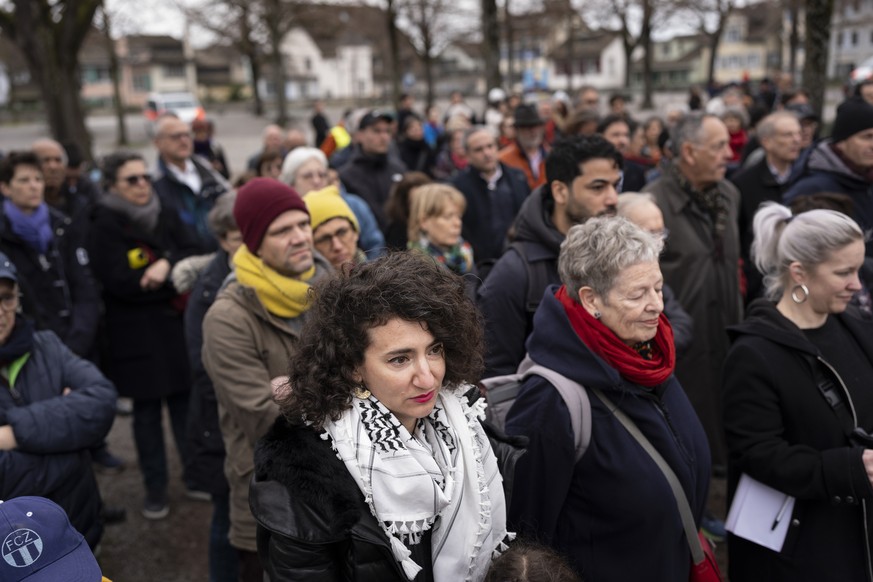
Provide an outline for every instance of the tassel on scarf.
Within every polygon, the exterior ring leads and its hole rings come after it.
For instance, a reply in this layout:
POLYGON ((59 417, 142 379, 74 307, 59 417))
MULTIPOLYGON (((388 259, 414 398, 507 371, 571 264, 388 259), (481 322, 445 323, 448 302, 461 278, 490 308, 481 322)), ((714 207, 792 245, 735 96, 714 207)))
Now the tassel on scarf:
POLYGON ((391 536, 389 537, 394 558, 398 561, 408 579, 413 580, 422 569, 411 557, 411 551, 396 537, 391 536))

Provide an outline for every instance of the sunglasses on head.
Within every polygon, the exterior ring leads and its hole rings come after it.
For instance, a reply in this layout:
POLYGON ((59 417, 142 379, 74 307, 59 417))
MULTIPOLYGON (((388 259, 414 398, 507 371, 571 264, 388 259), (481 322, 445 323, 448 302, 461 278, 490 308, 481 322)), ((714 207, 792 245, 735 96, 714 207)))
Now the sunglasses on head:
POLYGON ((151 183, 151 179, 152 179, 150 174, 137 174, 133 175, 127 176, 121 179, 131 186, 137 185, 141 180, 147 183, 151 183))

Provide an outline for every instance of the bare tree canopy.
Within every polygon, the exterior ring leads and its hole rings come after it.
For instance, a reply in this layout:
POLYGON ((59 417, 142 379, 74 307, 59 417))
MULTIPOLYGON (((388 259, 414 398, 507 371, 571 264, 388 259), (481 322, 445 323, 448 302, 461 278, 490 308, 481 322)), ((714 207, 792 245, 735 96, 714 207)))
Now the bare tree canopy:
POLYGON ((32 77, 39 85, 45 106, 52 137, 61 142, 69 142, 77 144, 88 160, 92 160, 91 139, 85 124, 85 112, 80 95, 80 77, 79 52, 102 0, 12 0, 11 4, 0 9, 0 31, 13 41, 24 55, 32 77))
POLYGON ((196 5, 187 6, 183 8, 186 17, 193 23, 216 35, 225 42, 229 43, 245 57, 248 63, 252 82, 252 91, 255 115, 259 116, 263 115, 263 101, 260 93, 261 67, 264 52, 262 48, 266 35, 263 29, 263 19, 258 18, 257 8, 252 0, 204 0, 196 5))

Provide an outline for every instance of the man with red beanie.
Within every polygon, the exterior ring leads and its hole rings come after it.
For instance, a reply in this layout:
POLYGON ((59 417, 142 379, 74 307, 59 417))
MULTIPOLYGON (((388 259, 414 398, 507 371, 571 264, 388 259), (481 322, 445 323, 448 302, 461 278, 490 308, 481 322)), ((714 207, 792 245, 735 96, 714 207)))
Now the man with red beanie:
POLYGON ((272 383, 281 385, 308 307, 308 291, 312 283, 329 274, 333 267, 314 250, 309 212, 300 195, 287 185, 269 178, 255 178, 239 189, 234 207, 234 216, 245 243, 233 256, 234 279, 226 283, 207 313, 203 323, 203 363, 214 385, 219 407, 219 420, 226 451, 225 473, 230 485, 230 542, 239 554, 240 582, 261 581, 264 574, 257 557, 256 524, 248 505, 249 482, 252 476, 254 447, 257 440, 264 435, 280 412, 273 399, 272 383))

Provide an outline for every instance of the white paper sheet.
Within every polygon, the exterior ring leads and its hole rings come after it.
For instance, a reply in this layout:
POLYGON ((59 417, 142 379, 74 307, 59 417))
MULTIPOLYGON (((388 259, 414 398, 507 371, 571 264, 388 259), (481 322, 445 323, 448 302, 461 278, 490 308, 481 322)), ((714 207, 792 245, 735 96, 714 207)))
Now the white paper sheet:
POLYGON ((795 498, 779 491, 743 474, 740 479, 736 492, 727 517, 726 529, 738 536, 778 552, 782 549, 791 520, 795 498))

